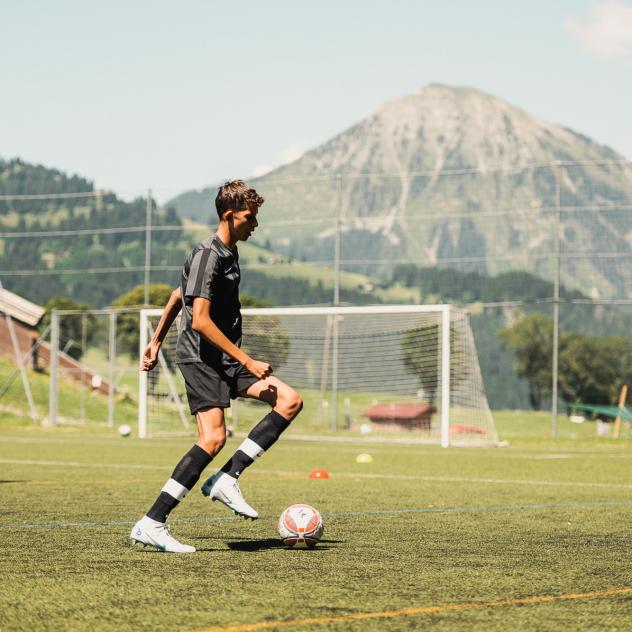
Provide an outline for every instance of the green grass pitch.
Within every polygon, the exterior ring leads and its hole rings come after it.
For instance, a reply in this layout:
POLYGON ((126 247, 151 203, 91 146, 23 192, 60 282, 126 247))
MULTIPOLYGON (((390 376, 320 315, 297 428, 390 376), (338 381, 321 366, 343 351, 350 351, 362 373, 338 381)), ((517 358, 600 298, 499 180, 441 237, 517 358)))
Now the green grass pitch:
MULTIPOLYGON (((507 449, 441 449, 437 447, 319 442, 284 438, 241 478, 244 495, 263 515, 256 523, 235 519, 222 505, 208 503, 196 487, 173 514, 171 522, 174 536, 199 548, 195 555, 173 555, 130 546, 127 539, 133 522, 149 507, 172 468, 191 443, 190 439, 122 439, 103 428, 62 428, 44 432, 5 414, 0 420, 0 630, 398 630, 540 630, 629 629, 632 618, 632 453, 628 436, 618 442, 589 438, 546 440, 546 416, 499 416, 500 438, 515 438, 507 449), (284 507, 295 502, 313 503, 324 515, 325 536, 313 551, 284 550, 277 538, 275 520, 284 507), (311 480, 306 475, 314 468, 329 469, 330 480, 311 480), (359 452, 371 452, 372 464, 355 463, 359 452)), ((216 461, 220 466, 238 443, 233 438, 216 461)))

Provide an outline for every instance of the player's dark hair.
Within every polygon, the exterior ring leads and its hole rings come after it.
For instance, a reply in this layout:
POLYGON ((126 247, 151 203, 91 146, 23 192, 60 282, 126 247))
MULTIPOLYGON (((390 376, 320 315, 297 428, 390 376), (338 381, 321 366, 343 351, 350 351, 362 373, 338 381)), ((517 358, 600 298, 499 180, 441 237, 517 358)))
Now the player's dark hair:
POLYGON ((232 180, 224 183, 219 189, 215 201, 216 209, 220 220, 228 209, 239 211, 249 208, 254 208, 258 209, 264 202, 264 198, 259 195, 256 190, 241 180, 232 180))

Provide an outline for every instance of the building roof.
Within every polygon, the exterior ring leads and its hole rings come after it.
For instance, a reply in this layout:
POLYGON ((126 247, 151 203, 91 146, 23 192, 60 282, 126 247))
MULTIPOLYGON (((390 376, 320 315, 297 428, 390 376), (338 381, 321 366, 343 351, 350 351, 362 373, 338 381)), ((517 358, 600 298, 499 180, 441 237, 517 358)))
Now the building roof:
POLYGON ((430 404, 399 403, 401 404, 392 403, 390 404, 382 404, 375 405, 363 412, 363 416, 367 417, 374 421, 379 420, 414 420, 435 412, 436 408, 430 404))
POLYGON ((45 309, 10 291, 0 288, 0 314, 7 314, 16 320, 21 322, 29 326, 34 327, 40 322, 45 313, 45 309))

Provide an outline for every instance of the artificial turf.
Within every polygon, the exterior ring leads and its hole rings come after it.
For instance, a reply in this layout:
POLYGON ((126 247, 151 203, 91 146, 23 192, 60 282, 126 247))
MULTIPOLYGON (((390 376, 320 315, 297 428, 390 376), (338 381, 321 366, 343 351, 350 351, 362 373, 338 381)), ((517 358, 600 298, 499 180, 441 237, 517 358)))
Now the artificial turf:
MULTIPOLYGON (((5 421, 0 433, 0 630, 149 630, 268 629, 394 630, 428 628, 440 630, 536 630, 629 629, 632 616, 632 549, 630 545, 632 506, 632 451, 629 440, 599 442, 595 440, 519 442, 504 448, 442 450, 436 447, 282 440, 242 477, 242 491, 263 516, 256 522, 241 521, 194 490, 174 512, 171 522, 174 536, 199 548, 194 555, 173 555, 129 546, 128 537, 132 524, 149 507, 172 468, 191 443, 190 439, 122 439, 102 429, 61 429, 45 431, 5 421), (276 518, 284 507, 295 502, 308 502, 323 512, 325 536, 316 550, 284 550, 276 534, 276 518), (319 467, 330 471, 329 480, 310 480, 306 474, 319 467), (374 462, 360 465, 354 459, 359 452, 371 452, 374 462), (349 618, 374 613, 374 618, 349 618)), ((232 439, 209 471, 231 453, 238 443, 232 439)))

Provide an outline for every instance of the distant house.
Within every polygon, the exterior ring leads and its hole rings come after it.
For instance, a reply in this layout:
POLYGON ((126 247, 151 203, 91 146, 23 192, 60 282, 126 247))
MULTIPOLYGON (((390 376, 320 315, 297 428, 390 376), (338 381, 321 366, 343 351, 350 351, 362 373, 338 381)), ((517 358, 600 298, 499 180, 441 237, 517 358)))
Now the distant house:
MULTIPOLYGON (((11 338, 7 315, 12 320, 19 350, 23 358, 31 351, 37 340, 38 336, 37 327, 45 313, 44 308, 29 301, 5 289, 0 289, 0 355, 15 358, 14 346, 11 338)), ((25 363, 33 368, 35 360, 33 356, 25 363)))
POLYGON ((412 403, 391 403, 387 404, 377 404, 363 412, 363 416, 369 418, 378 430, 399 430, 403 429, 412 430, 431 430, 431 415, 436 412, 436 408, 432 405, 423 403, 418 404, 412 403))
MULTIPOLYGON (((8 322, 7 315, 11 317, 20 353, 23 358, 28 357, 24 365, 34 368, 47 369, 50 363, 51 349, 49 342, 42 341, 35 347, 39 337, 37 327, 45 313, 45 309, 12 292, 0 288, 0 356, 8 356, 15 363, 15 353, 8 322)), ((95 389, 103 394, 107 394, 109 389, 109 383, 94 372, 62 351, 58 351, 58 364, 61 370, 73 380, 95 389)))

